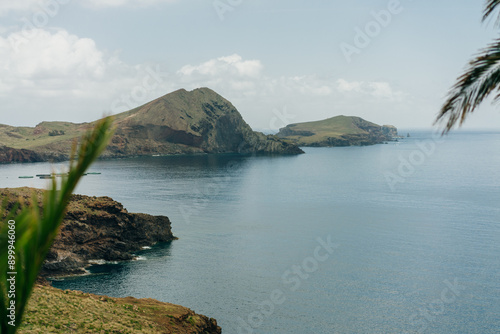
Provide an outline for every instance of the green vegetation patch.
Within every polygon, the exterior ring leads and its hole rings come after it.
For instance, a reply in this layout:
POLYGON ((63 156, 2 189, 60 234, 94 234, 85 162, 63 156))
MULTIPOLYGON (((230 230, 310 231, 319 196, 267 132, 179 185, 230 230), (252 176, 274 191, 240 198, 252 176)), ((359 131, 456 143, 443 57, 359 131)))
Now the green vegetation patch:
POLYGON ((18 332, 22 334, 49 333, 200 333, 196 325, 199 319, 193 312, 181 306, 164 303, 152 299, 114 298, 84 293, 78 291, 60 290, 52 287, 37 285, 34 290, 25 313, 23 323, 18 332))

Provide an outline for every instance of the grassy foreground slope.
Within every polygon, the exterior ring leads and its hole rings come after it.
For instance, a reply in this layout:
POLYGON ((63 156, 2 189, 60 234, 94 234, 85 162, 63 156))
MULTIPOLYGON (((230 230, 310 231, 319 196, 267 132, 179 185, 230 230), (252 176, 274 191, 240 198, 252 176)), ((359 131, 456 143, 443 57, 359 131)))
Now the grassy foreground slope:
POLYGON ((184 307, 172 304, 164 303, 152 299, 114 298, 84 293, 76 291, 62 290, 47 286, 37 285, 29 302, 19 334, 74 333, 184 333, 188 334, 195 333, 222 333, 215 320, 199 315, 184 307))

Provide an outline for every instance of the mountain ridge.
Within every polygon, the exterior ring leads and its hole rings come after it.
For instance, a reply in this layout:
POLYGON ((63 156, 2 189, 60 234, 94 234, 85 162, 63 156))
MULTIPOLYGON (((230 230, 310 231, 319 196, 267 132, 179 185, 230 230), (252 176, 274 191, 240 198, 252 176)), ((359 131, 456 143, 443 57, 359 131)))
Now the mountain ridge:
MULTIPOLYGON (((181 89, 160 97, 134 109, 115 115, 116 132, 101 158, 117 158, 146 155, 193 154, 200 153, 216 153, 299 154, 304 152, 294 144, 287 143, 272 135, 266 135, 252 130, 232 103, 209 88, 204 87, 189 91, 181 89)), ((69 159, 73 140, 80 138, 83 133, 92 126, 94 122, 86 123, 54 122, 42 122, 33 127, 16 127, 0 124, 0 163, 17 162, 60 161, 69 159)))

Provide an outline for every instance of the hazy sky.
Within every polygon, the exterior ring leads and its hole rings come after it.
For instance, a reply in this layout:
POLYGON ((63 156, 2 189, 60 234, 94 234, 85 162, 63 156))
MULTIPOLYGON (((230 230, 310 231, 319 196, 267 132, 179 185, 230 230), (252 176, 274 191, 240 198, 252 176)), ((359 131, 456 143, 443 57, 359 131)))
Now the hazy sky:
MULTIPOLYGON (((323 119, 337 115, 355 115, 380 124, 393 124, 400 128, 430 127, 448 90, 473 55, 499 34, 493 23, 480 23, 484 1, 460 0, 425 1, 397 0, 320 1, 316 0, 28 0, 1 1, 0 8, 0 123, 32 126, 44 120, 91 121, 105 114, 124 111, 181 88, 190 89, 207 86, 232 102, 255 130, 276 129, 290 123, 323 119)), ((487 102, 466 124, 466 128, 500 128, 500 110, 487 102)))

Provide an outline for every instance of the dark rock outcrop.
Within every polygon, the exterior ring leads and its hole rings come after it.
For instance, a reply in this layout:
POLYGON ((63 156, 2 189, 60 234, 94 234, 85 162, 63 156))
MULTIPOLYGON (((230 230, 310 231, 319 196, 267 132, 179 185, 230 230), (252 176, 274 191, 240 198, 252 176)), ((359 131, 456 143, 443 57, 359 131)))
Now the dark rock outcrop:
MULTIPOLYGON (((85 273, 85 267, 89 266, 93 260, 116 261, 132 260, 135 252, 139 251, 145 246, 151 246, 161 242, 166 242, 176 239, 172 234, 170 221, 167 217, 130 213, 119 203, 108 197, 92 197, 81 195, 73 195, 59 233, 48 255, 41 272, 42 276, 56 276, 81 274, 85 273)), ((34 191, 40 200, 42 196, 42 190, 26 188, 19 188, 15 189, 0 189, 0 198, 7 198, 11 206, 20 196, 27 199, 34 191)))
POLYGON ((24 149, 17 149, 9 147, 4 146, 0 146, 0 163, 10 163, 12 162, 16 163, 33 162, 37 162, 46 161, 46 158, 42 155, 36 152, 30 150, 24 149))
POLYGON ((33 150, 23 149, 18 149, 5 146, 0 146, 0 164, 7 163, 23 163, 46 162, 48 161, 53 162, 58 162, 68 160, 69 156, 66 153, 48 152, 39 153, 33 150))
POLYGON ((171 224, 168 218, 164 216, 153 216, 145 214, 128 213, 121 204, 108 197, 91 197, 80 195, 73 195, 65 218, 61 226, 61 230, 51 249, 43 268, 43 275, 55 275, 81 273, 83 268, 87 266, 91 260, 119 261, 130 260, 134 257, 133 252, 139 251, 143 246, 151 246, 161 242, 167 242, 175 239, 171 231, 171 224))

